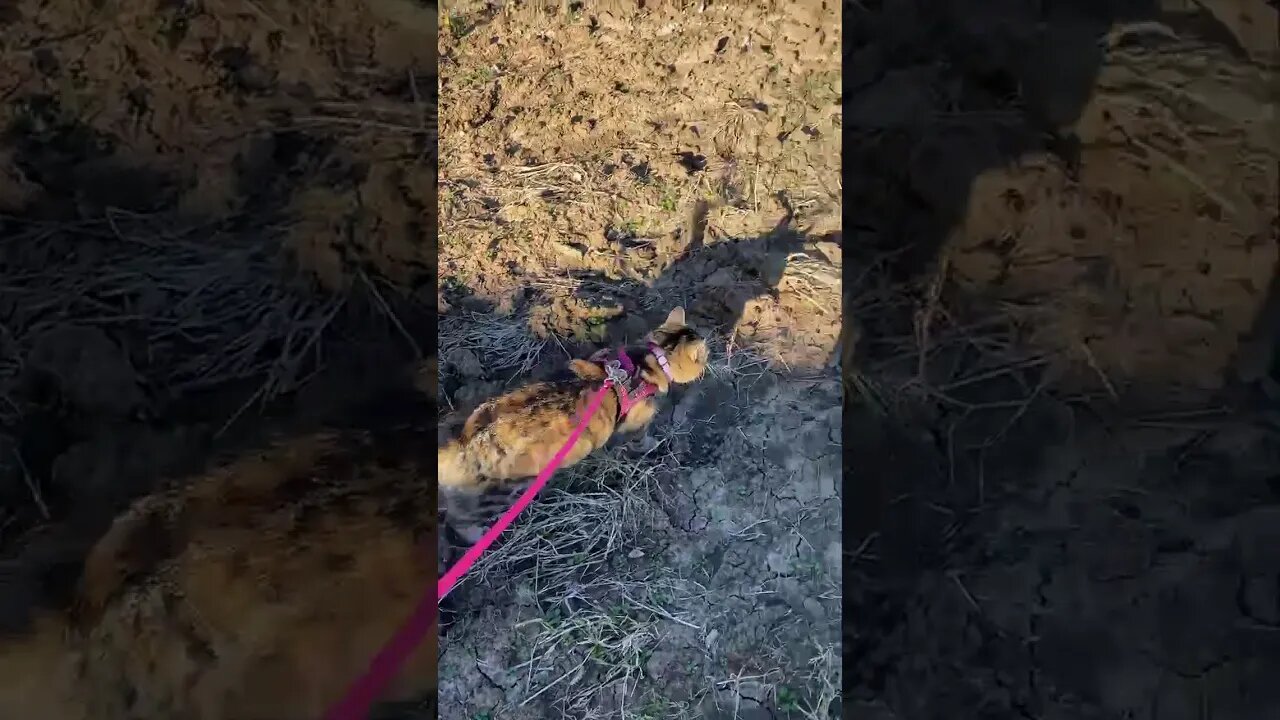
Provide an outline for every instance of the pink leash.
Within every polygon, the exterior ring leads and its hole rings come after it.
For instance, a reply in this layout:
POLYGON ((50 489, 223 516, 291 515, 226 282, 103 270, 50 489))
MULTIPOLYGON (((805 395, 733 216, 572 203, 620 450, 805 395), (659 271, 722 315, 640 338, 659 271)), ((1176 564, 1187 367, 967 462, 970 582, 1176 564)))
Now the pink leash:
POLYGON ((447 596, 479 558, 501 535, 530 503, 564 461, 599 408, 605 395, 616 381, 610 376, 593 397, 581 419, 564 445, 517 500, 438 582, 435 596, 424 595, 408 620, 370 662, 368 669, 348 690, 343 699, 326 713, 325 720, 365 720, 371 707, 415 649, 421 644, 433 627, 438 610, 439 600, 447 596))

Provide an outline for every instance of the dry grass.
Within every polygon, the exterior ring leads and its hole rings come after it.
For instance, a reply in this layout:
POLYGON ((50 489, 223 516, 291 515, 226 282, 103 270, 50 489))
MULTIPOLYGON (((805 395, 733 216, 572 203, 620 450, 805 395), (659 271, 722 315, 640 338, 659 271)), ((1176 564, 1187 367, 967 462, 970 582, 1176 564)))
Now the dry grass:
POLYGON ((589 712, 606 693, 617 697, 623 711, 646 673, 648 660, 664 636, 664 627, 673 624, 694 628, 690 614, 672 609, 686 607, 701 597, 701 587, 691 582, 665 578, 637 577, 622 579, 615 577, 592 581, 573 589, 555 608, 519 626, 532 631, 527 660, 512 669, 525 677, 521 706, 532 704, 540 697, 555 690, 554 704, 564 712, 589 712))
POLYGON ((842 677, 842 660, 839 648, 833 645, 818 647, 816 654, 809 662, 809 672, 806 679, 808 696, 799 701, 799 710, 805 720, 825 720, 830 717, 832 708, 837 706, 841 699, 842 677))
POLYGON ((439 319, 437 346, 440 359, 440 378, 444 379, 456 375, 464 364, 479 363, 487 373, 512 373, 513 377, 527 374, 537 362, 548 340, 535 337, 529 330, 528 323, 518 318, 500 317, 465 311, 453 311, 439 319))
POLYGON ((563 472, 506 534, 502 543, 483 556, 466 581, 517 587, 537 603, 570 596, 581 581, 607 567, 612 558, 630 553, 641 539, 641 531, 657 512, 649 500, 657 464, 627 459, 612 453, 597 454, 563 472))
POLYGON ((788 292, 806 301, 818 315, 839 315, 842 279, 840 267, 824 259, 816 258, 808 253, 793 253, 788 255, 786 269, 779 284, 779 290, 788 292))
POLYGON ((714 336, 708 338, 709 358, 707 366, 707 373, 710 377, 728 383, 734 388, 735 396, 739 397, 768 375, 775 372, 774 367, 779 361, 775 360, 769 348, 756 344, 738 345, 734 334, 726 338, 714 336))
POLYGON ((660 513, 650 498, 662 463, 653 452, 634 459, 621 452, 607 452, 591 457, 564 473, 509 531, 501 543, 483 557, 463 582, 488 595, 513 591, 518 605, 534 609, 533 618, 518 625, 527 639, 526 660, 512 668, 524 682, 518 706, 547 701, 564 712, 585 712, 598 704, 603 693, 616 694, 624 706, 644 674, 647 660, 669 626, 697 627, 685 611, 703 592, 693 581, 639 574, 628 566, 643 567, 645 531, 659 521, 660 513))
MULTIPOLYGON (((323 360, 322 336, 345 302, 344 296, 320 296, 299 285, 291 287, 272 243, 262 238, 235 238, 208 228, 171 228, 152 218, 113 211, 100 220, 69 224, 26 223, 23 232, 6 240, 10 273, 0 288, 0 305, 4 306, 3 356, 0 360, 0 387, 10 388, 34 339, 47 330, 66 325, 94 326, 137 341, 130 358, 140 375, 171 399, 233 382, 251 381, 258 385, 249 403, 266 401, 297 388, 323 360)), ((2 412, 17 413, 16 403, 4 400, 2 412)))
POLYGON ((773 717, 797 720, 825 720, 830 717, 833 706, 838 708, 841 697, 842 666, 839 648, 831 644, 815 644, 805 671, 786 670, 795 663, 780 647, 766 654, 778 667, 762 672, 742 671, 711 682, 708 692, 715 697, 718 708, 730 718, 743 717, 743 711, 763 703, 774 708, 773 717))

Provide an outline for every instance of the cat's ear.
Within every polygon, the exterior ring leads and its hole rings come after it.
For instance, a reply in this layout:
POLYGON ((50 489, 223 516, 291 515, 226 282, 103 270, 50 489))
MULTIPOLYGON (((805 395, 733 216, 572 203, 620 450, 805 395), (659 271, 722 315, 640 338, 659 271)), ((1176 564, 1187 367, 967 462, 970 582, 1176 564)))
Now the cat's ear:
POLYGON ((581 359, 572 359, 569 364, 569 369, 574 375, 583 380, 594 381, 602 381, 606 378, 606 374, 604 370, 600 365, 581 359))
POLYGON ((664 327, 682 327, 686 325, 685 311, 683 307, 678 306, 671 311, 662 325, 664 327))

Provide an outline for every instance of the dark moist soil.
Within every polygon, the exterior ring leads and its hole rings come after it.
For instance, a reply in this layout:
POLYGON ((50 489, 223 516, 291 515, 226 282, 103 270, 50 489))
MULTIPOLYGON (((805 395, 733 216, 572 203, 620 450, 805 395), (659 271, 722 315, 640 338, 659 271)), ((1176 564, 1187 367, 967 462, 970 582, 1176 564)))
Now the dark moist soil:
POLYGON ((1270 109, 1277 62, 1275 6, 1264 2, 1059 3, 897 2, 854 4, 846 40, 846 203, 855 210, 847 257, 846 309, 863 327, 862 339, 847 363, 845 475, 845 699, 852 716, 873 718, 1262 718, 1280 714, 1280 696, 1270 679, 1280 672, 1280 556, 1273 551, 1280 528, 1280 317, 1277 313, 1277 143, 1270 109))
POLYGON ((33 607, 62 608, 77 582, 81 559, 118 510, 135 498, 235 454, 322 424, 385 422, 397 412, 428 412, 414 385, 434 393, 434 383, 421 381, 422 354, 432 352, 434 279, 435 7, 403 0, 350 3, 283 0, 130 3, 98 0, 0 1, 0 468, 0 629, 22 629, 33 607))

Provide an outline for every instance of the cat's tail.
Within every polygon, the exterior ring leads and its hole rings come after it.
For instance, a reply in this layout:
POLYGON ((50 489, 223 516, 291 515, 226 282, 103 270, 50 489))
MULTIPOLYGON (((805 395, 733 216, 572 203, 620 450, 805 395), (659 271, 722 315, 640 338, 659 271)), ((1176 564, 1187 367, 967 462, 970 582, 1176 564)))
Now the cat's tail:
POLYGON ((76 658, 70 643, 66 625, 58 618, 42 614, 24 631, 14 634, 0 634, 0 718, 37 717, 50 720, 87 720, 87 708, 74 702, 80 696, 75 686, 76 658))
POLYGON ((465 448, 458 440, 454 439, 446 442, 438 448, 438 485, 442 487, 463 487, 474 485, 478 479, 478 473, 474 463, 468 458, 465 448))

